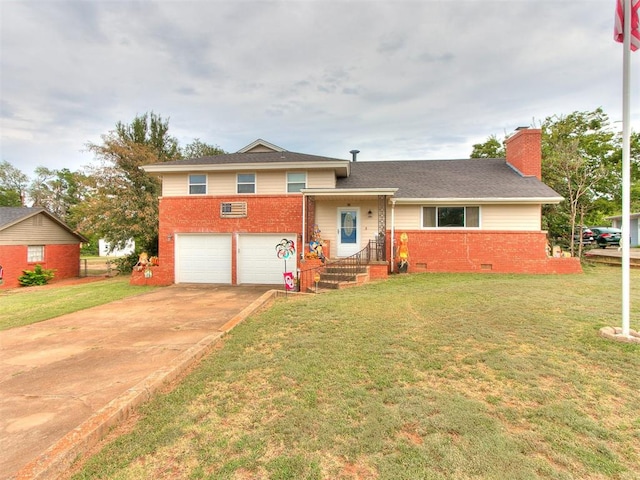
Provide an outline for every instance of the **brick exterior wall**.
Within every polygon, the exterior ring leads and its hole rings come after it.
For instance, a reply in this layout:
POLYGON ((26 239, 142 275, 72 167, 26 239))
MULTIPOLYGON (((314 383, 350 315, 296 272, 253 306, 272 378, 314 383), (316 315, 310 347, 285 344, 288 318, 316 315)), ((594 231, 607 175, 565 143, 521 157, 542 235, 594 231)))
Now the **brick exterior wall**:
POLYGON ((518 131, 506 140, 506 161, 510 164, 525 176, 533 176, 540 180, 541 178, 541 129, 523 129, 518 131))
POLYGON ((18 279, 23 273, 23 270, 33 270, 36 264, 40 264, 45 269, 53 269, 55 275, 51 283, 62 279, 79 277, 80 271, 80 248, 79 244, 58 244, 54 245, 45 245, 45 261, 41 262, 31 263, 27 262, 27 245, 14 245, 0 246, 0 265, 2 265, 4 272, 4 277, 3 282, 0 288, 4 289, 11 288, 15 288, 20 286, 18 279))
MULTIPOLYGON (((488 231, 468 231, 434 230, 432 231, 405 231, 408 236, 409 266, 408 273, 427 272, 484 272, 529 274, 574 273, 582 273, 579 258, 555 258, 547 256, 546 249, 547 241, 545 232, 488 231)), ((396 232, 394 243, 395 248, 399 245, 401 232, 396 232)), ((398 271, 396 258, 393 271, 398 271)))
MULTIPOLYGON (((159 252, 160 266, 152 268, 153 275, 150 279, 136 273, 132 277, 132 283, 154 285, 167 285, 175 283, 175 256, 174 239, 176 234, 185 233, 229 233, 233 234, 250 233, 298 233, 297 250, 301 252, 302 206, 302 197, 298 195, 254 195, 246 197, 228 196, 214 196, 164 197, 160 199, 159 229, 159 252), (243 201, 247 203, 247 216, 242 218, 222 218, 220 214, 220 203, 243 201)), ((236 269, 237 259, 235 254, 237 237, 232 235, 232 285, 237 283, 236 269)))

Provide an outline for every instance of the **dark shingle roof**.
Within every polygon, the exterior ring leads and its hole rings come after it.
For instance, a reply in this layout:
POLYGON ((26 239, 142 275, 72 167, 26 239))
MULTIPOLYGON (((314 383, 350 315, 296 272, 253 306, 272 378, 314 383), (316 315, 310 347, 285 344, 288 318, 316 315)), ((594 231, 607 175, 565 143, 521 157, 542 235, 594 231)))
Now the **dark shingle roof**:
POLYGON ((337 180, 337 188, 398 188, 395 198, 517 198, 560 198, 558 193, 534 177, 524 177, 508 165, 504 159, 470 159, 466 160, 432 160, 351 162, 351 176, 337 180))
POLYGON ((330 162, 340 161, 347 162, 346 160, 286 151, 280 152, 267 152, 237 153, 218 155, 196 158, 184 159, 154 164, 154 166, 163 165, 211 165, 234 164, 269 163, 290 162, 290 163, 303 162, 330 162))
POLYGON ((63 228, 72 234, 78 237, 81 242, 88 242, 88 239, 73 230, 61 220, 41 207, 0 207, 0 231, 23 220, 41 213, 52 219, 53 221, 57 223, 63 228))
POLYGON ((40 212, 44 211, 44 208, 36 207, 0 207, 0 228, 7 226, 29 217, 40 212))

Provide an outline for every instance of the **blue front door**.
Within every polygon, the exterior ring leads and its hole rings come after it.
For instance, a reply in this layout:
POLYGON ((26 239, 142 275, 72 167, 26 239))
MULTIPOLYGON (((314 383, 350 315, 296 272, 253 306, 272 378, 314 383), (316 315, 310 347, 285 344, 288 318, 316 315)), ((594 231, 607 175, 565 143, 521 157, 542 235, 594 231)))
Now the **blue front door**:
POLYGON ((338 208, 338 215, 339 222, 338 229, 338 242, 337 257, 346 257, 355 254, 360 250, 359 245, 359 235, 358 222, 359 210, 356 208, 338 208))

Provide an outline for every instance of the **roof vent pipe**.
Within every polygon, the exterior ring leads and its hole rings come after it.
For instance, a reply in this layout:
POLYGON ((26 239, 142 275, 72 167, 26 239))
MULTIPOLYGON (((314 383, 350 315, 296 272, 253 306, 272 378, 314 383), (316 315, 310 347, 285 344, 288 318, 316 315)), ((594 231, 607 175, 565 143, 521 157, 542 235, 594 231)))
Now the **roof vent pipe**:
POLYGON ((355 162, 356 162, 358 152, 359 154, 360 152, 360 151, 355 149, 353 150, 350 151, 350 152, 352 155, 352 161, 355 162))

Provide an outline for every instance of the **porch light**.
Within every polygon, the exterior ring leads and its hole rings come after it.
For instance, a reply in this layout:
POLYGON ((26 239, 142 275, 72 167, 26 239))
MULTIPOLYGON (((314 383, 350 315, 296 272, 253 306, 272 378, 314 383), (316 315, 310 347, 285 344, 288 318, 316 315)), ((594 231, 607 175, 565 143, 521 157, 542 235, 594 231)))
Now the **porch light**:
POLYGON ((367 214, 368 218, 372 218, 372 210, 368 210, 367 214))
POLYGON ((172 241, 173 236, 172 234, 168 234, 167 237, 167 241, 170 242, 172 241))

